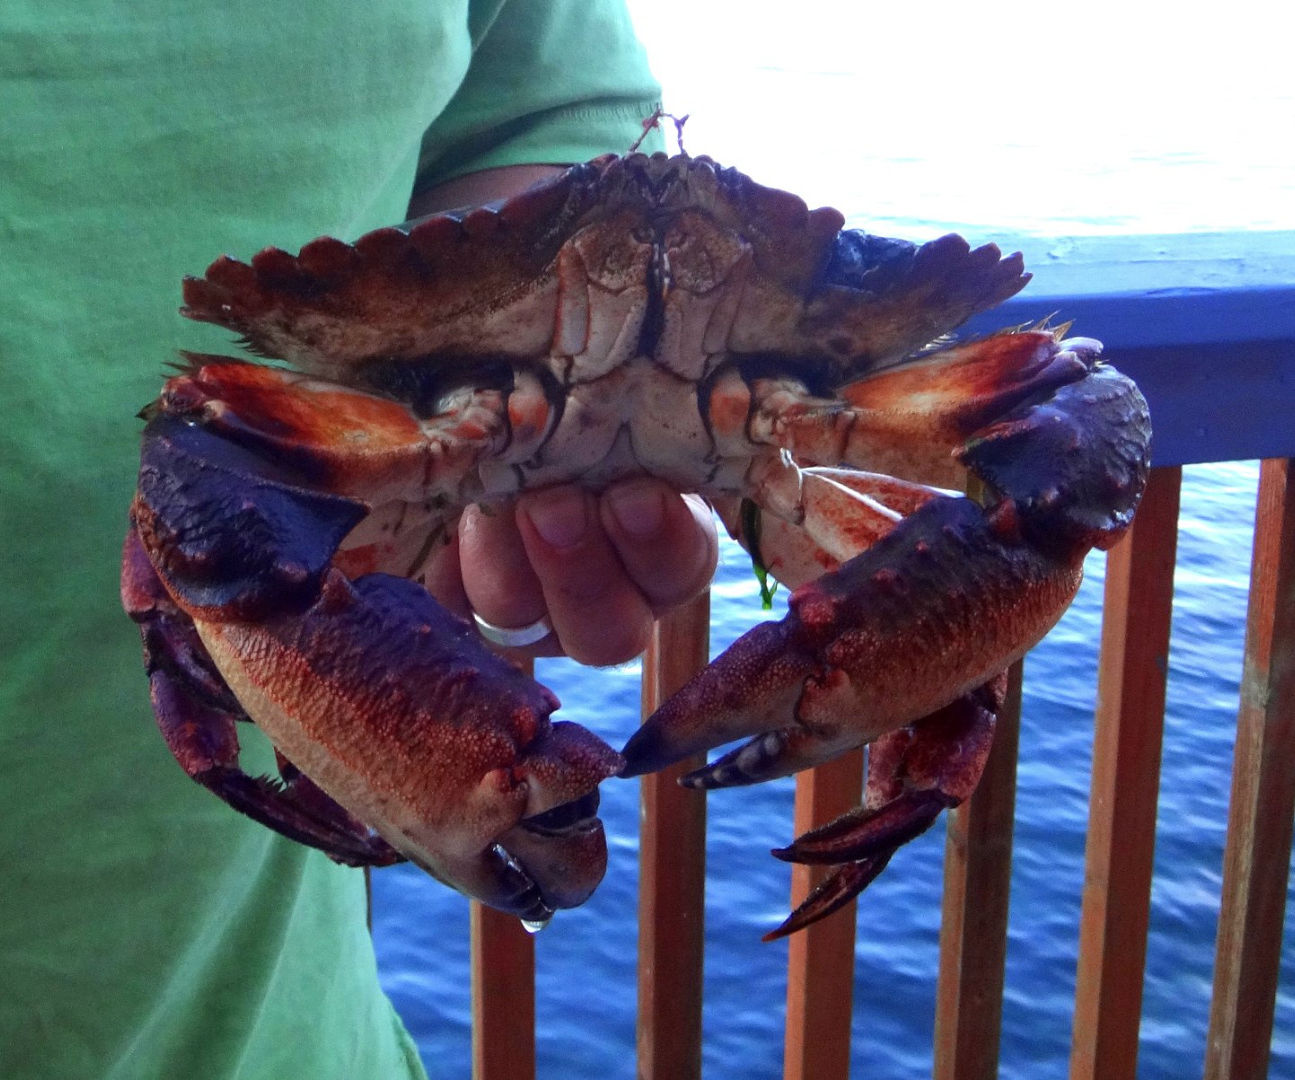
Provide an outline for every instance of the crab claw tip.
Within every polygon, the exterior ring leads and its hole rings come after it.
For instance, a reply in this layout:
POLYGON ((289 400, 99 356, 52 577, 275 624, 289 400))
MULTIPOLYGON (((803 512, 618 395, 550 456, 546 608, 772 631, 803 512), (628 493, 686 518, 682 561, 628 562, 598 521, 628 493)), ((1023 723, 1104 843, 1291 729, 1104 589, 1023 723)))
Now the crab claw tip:
POLYGON ((742 636, 708 667, 703 669, 653 713, 621 750, 627 764, 619 775, 630 778, 664 768, 698 752, 780 726, 781 718, 790 712, 804 680, 814 669, 813 658, 798 648, 794 631, 785 620, 762 623, 742 636))
POLYGON ((674 759, 669 740, 664 734, 659 726, 645 726, 638 730, 627 742, 621 753, 625 763, 617 775, 622 778, 631 778, 653 772, 671 763, 674 759))
POLYGON ((762 941, 771 942, 790 935, 834 913, 852 901, 878 876, 888 863, 893 852, 886 852, 869 858, 836 867, 780 925, 764 935, 762 941))

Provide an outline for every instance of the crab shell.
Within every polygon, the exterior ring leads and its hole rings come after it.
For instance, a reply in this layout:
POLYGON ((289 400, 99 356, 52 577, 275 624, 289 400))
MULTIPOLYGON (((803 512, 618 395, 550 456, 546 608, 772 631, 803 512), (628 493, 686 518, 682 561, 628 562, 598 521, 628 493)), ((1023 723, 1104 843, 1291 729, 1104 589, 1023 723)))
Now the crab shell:
POLYGON ((190 774, 266 824, 353 863, 409 857, 458 890, 533 920, 585 900, 603 874, 606 850, 594 810, 600 780, 648 771, 739 737, 752 740, 689 779, 697 788, 747 783, 808 767, 862 743, 875 743, 864 807, 835 830, 780 854, 840 864, 829 895, 813 898, 802 918, 821 917, 872 879, 897 847, 975 787, 1000 699, 997 675, 1048 631, 1075 592, 1085 551, 1112 543, 1129 524, 1146 479, 1149 426, 1137 388, 1100 360, 1100 344, 1036 327, 963 344, 930 344, 1026 284, 1020 258, 950 236, 919 246, 842 229, 843 218, 699 157, 601 157, 505 202, 371 233, 351 245, 323 237, 293 255, 268 247, 247 264, 225 257, 185 284, 185 315, 231 328, 272 365, 196 356, 150 408, 122 580, 126 607, 142 625, 156 713, 173 750, 190 774), (756 627, 649 719, 620 755, 577 725, 549 721, 557 699, 492 653, 420 585, 465 506, 569 481, 596 488, 640 474, 710 497, 762 567, 797 588, 786 619, 756 627), (266 730, 285 758, 278 783, 238 771, 235 722, 249 718, 266 730), (974 476, 984 494, 976 501, 950 494, 974 476))

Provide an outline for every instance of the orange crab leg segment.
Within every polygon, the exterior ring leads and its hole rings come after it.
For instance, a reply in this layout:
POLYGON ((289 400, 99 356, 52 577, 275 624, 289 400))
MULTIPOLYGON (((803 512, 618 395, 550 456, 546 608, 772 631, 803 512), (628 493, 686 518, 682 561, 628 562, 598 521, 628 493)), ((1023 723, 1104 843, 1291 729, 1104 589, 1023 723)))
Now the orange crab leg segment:
POLYGON ((962 487, 967 475, 951 456, 977 429, 1006 414, 1023 401, 1041 398, 1063 385, 1080 380, 1088 374, 1087 358, 1097 344, 1080 338, 1078 347, 1069 348, 1048 331, 1010 332, 948 348, 860 378, 838 391, 847 408, 835 401, 820 407, 807 403, 778 410, 772 424, 775 440, 801 461, 853 465, 946 487, 962 487))
MULTIPOLYGON (((456 472, 477 459, 504 431, 502 395, 491 389, 463 395, 433 417, 421 421, 410 404, 282 369, 242 363, 210 363, 168 382, 158 405, 168 415, 197 420, 205 427, 278 462, 292 466, 315 486, 337 495, 359 495, 372 505, 422 491, 437 474, 456 472)), ((522 424, 545 421, 518 415, 522 424)))
POLYGON ((746 516, 745 520, 729 506, 721 506, 721 514, 733 535, 738 536, 757 562, 782 583, 794 587, 835 568, 890 533, 899 522, 939 495, 934 489, 882 475, 827 467, 800 468, 792 465, 770 469, 752 501, 753 506, 776 511, 746 516))

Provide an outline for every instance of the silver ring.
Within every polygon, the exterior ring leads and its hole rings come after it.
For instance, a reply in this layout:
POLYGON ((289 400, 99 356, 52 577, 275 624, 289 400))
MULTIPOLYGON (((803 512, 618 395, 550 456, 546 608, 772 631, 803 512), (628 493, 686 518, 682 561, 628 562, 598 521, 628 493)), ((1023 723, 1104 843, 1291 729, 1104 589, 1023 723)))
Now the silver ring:
POLYGON ((494 643, 507 648, 519 648, 537 643, 552 633, 553 627, 547 615, 526 626, 515 628, 505 628, 496 626, 486 621, 478 614, 473 611, 473 618, 482 636, 494 643))

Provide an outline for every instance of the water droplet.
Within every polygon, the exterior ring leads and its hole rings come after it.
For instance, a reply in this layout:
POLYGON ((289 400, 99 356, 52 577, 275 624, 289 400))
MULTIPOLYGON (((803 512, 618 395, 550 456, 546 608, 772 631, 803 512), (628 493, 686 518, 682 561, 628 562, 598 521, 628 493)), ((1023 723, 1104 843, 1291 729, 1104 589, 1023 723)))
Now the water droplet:
POLYGON ((541 920, 529 920, 524 918, 520 920, 526 931, 531 934, 536 934, 545 929, 552 920, 552 915, 541 920))

